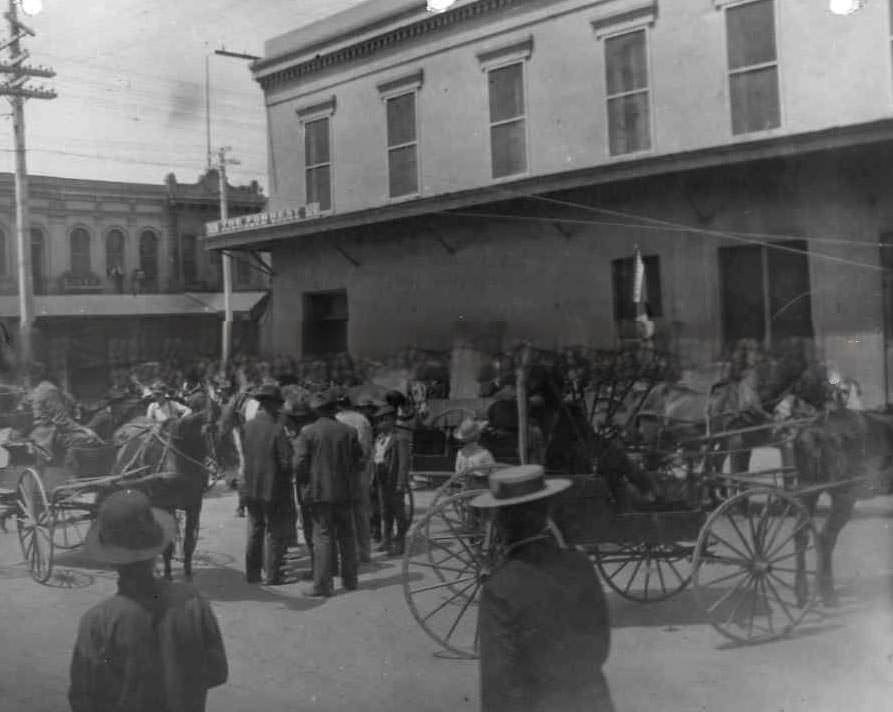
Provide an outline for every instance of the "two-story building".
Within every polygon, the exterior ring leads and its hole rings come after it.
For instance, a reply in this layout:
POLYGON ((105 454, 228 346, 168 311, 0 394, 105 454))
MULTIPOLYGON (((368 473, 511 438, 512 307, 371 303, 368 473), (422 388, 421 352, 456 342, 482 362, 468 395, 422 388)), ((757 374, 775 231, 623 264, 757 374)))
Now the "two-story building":
POLYGON ((553 347, 577 344, 611 348, 624 333, 632 316, 632 253, 637 245, 645 256, 648 302, 660 333, 686 362, 710 361, 739 338, 754 338, 772 349, 793 338, 813 342, 818 355, 861 381, 868 406, 885 402, 893 389, 893 290, 886 270, 893 266, 893 94, 891 6, 874 1, 850 16, 835 16, 821 0, 460 0, 444 13, 429 13, 423 0, 369 0, 352 9, 269 40, 252 71, 263 89, 268 113, 270 213, 261 219, 208 225, 207 248, 271 252, 274 266, 272 316, 274 350, 310 353, 344 350, 360 355, 379 355, 408 344, 435 349, 449 348, 460 324, 553 347))
MULTIPOLYGON (((58 375, 66 375, 73 388, 101 389, 107 383, 110 369, 143 361, 218 355, 221 347, 222 273, 220 253, 208 253, 197 243, 207 221, 219 217, 219 175, 212 169, 192 184, 178 183, 172 173, 159 185, 39 176, 29 176, 29 210, 37 356, 50 362, 58 375)), ((18 320, 13 176, 0 173, 0 317, 14 334, 18 320)), ((264 306, 268 278, 244 257, 233 262, 235 341, 250 352, 257 349, 257 320, 264 306)), ((256 183, 249 186, 228 186, 229 211, 235 216, 263 210, 267 200, 256 183)))

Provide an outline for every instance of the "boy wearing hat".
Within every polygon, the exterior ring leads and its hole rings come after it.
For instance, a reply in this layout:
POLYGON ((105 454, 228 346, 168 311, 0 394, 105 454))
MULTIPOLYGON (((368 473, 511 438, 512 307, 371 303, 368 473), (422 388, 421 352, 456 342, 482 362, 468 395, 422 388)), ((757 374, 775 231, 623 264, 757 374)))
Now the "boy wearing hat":
POLYGON ((455 431, 454 438, 461 443, 461 447, 456 456, 455 471, 458 474, 495 465, 496 462, 490 450, 480 445, 479 441, 484 428, 482 423, 469 418, 464 420, 455 431))
POLYGON ((602 669, 609 653, 610 633, 607 605, 603 589, 590 561, 584 553, 560 548, 548 533, 551 497, 571 486, 570 479, 545 479, 544 469, 536 464, 503 469, 490 475, 488 491, 471 501, 473 507, 495 510, 495 522, 499 535, 506 546, 504 560, 483 585, 479 614, 481 701, 482 712, 554 712, 612 712, 614 708, 602 669))
POLYGON ((69 701, 73 712, 94 712, 98 710, 181 710, 185 712, 204 712, 208 689, 226 683, 228 672, 227 658, 218 624, 210 605, 191 584, 169 582, 155 577, 155 558, 174 539, 175 521, 166 511, 152 508, 146 494, 133 490, 123 490, 108 496, 85 539, 85 551, 92 559, 115 566, 118 572, 118 593, 88 611, 81 619, 70 667, 69 701))

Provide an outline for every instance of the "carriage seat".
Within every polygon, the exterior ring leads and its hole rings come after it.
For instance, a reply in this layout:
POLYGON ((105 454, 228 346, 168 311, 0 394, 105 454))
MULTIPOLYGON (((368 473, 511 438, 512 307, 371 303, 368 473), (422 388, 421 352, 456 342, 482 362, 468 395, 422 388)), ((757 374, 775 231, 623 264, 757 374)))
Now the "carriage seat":
POLYGON ((117 448, 112 442, 99 445, 70 448, 67 453, 65 463, 78 478, 104 476, 113 473, 117 452, 117 448))

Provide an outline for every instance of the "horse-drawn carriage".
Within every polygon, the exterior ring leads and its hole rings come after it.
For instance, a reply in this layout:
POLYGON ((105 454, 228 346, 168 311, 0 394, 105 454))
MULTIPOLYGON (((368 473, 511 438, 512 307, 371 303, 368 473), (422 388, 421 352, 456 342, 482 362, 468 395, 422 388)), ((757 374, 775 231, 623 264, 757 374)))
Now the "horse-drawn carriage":
MULTIPOLYGON (((855 486, 866 477, 854 458, 848 462, 832 461, 841 423, 856 415, 812 411, 799 418, 752 423, 743 409, 736 417, 715 417, 725 402, 711 387, 702 396, 701 420, 674 420, 666 402, 661 412, 642 408, 659 382, 633 384, 601 383, 594 386, 587 412, 603 412, 584 433, 572 411, 565 415, 577 430, 569 438, 589 452, 591 467, 586 475, 577 470, 546 474, 570 476, 574 485, 557 497, 550 530, 560 544, 578 547, 588 554, 607 585, 621 597, 643 603, 662 601, 691 586, 707 620, 723 635, 738 642, 753 643, 779 638, 791 632, 813 608, 818 594, 832 604, 831 553, 837 534, 850 514, 845 510, 855 486), (820 532, 813 521, 816 500, 822 491, 832 495, 832 512, 820 532), (750 470, 750 453, 757 444, 765 465, 750 470), (607 403, 592 405, 600 393, 607 394, 607 403), (823 446, 808 449, 816 437, 823 446)), ((483 490, 485 471, 450 477, 410 533, 403 565, 405 598, 414 617, 425 632, 443 648, 459 656, 475 656, 477 647, 477 605, 482 583, 500 558, 500 545, 491 520, 467 504, 483 490)), ((577 410, 587 402, 580 397, 577 410)))

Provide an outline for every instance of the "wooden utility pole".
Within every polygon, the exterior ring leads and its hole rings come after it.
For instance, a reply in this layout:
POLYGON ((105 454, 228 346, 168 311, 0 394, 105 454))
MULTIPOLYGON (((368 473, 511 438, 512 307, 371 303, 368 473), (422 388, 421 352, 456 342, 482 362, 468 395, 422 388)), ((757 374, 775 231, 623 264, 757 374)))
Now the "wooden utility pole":
MULTIPOLYGON (((0 85, 0 95, 8 96, 12 107, 15 148, 15 188, 17 267, 19 307, 20 345, 20 364, 27 367, 33 360, 32 334, 33 322, 33 293, 29 229, 24 106, 25 98, 50 99, 57 98, 55 91, 43 88, 32 88, 25 86, 30 77, 54 77, 56 72, 46 67, 33 67, 23 64, 30 54, 21 48, 20 40, 27 35, 34 36, 34 32, 18 20, 17 0, 9 0, 8 10, 5 16, 8 22, 10 37, 0 44, 0 51, 9 49, 9 62, 0 62, 0 73, 9 75, 9 79, 0 85)), ((26 367, 25 372, 26 386, 30 384, 26 367)))
MULTIPOLYGON (((231 256, 227 251, 223 251, 222 261, 224 315, 222 338, 221 364, 224 371, 228 364, 231 356, 233 314, 231 301, 232 289, 232 270, 231 256)), ((227 151, 232 150, 228 147, 219 148, 218 157, 218 165, 220 200, 220 218, 222 222, 228 219, 228 204, 226 166, 239 164, 238 160, 225 158, 227 151)))

